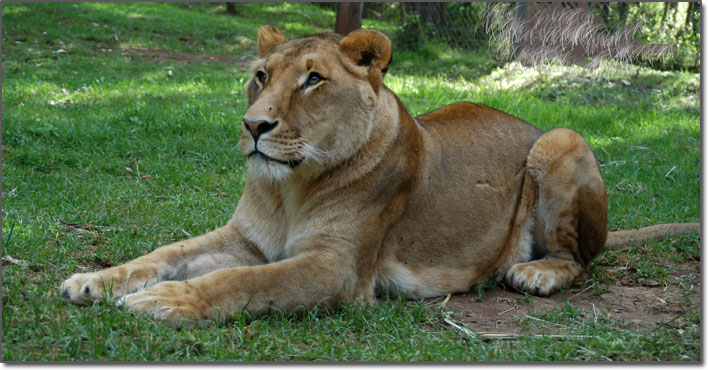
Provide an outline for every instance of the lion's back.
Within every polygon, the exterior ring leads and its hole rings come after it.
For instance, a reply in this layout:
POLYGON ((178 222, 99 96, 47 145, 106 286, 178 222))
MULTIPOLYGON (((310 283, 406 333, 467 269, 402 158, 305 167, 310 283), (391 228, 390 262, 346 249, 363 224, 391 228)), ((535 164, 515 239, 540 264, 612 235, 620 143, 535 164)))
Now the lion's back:
MULTIPOLYGON (((436 131, 447 138, 452 139, 462 136, 466 138, 475 139, 472 137, 488 133, 499 135, 506 140, 512 140, 511 144, 524 144, 528 149, 544 132, 519 118, 482 104, 465 102, 457 102, 416 117, 417 121, 428 131, 436 131)), ((469 144, 485 145, 483 142, 473 142, 469 144)))
POLYGON ((543 131, 516 117, 481 104, 458 102, 417 117, 418 123, 423 127, 426 134, 430 136, 429 154, 433 157, 439 156, 437 160, 438 170, 443 170, 459 182, 466 183, 476 180, 475 184, 484 183, 494 186, 509 183, 509 179, 518 175, 519 171, 525 168, 526 158, 532 146, 543 133, 543 131))
POLYGON ((438 178, 446 187, 451 181, 462 186, 473 185, 488 185, 496 188, 509 187, 515 182, 510 179, 519 177, 519 172, 525 168, 527 155, 533 145, 543 133, 543 131, 516 117, 481 104, 458 102, 417 117, 417 121, 423 128, 423 136, 429 136, 428 155, 431 162, 430 170, 437 174, 438 178))

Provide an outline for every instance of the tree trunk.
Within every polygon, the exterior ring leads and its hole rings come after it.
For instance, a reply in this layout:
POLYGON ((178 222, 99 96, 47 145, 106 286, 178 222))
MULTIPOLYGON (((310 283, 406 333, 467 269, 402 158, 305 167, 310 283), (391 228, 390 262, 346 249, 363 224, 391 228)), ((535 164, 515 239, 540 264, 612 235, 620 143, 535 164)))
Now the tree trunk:
POLYGON ((664 3, 664 8, 661 20, 661 25, 665 24, 666 19, 669 7, 669 5, 668 3, 664 3))
POLYGON ((698 3, 694 2, 690 2, 686 14, 684 28, 691 30, 695 29, 693 20, 693 16, 698 4, 698 3))
POLYGON ((233 15, 237 15, 238 13, 235 2, 226 2, 226 13, 233 15))
POLYGON ((697 9, 701 9, 699 3, 691 2, 689 8, 687 12, 687 22, 690 26, 693 34, 698 35, 700 34, 700 13, 698 16, 699 22, 696 22, 695 14, 697 9))
POLYGON ((359 2, 345 2, 338 4, 336 17, 335 32, 340 35, 344 36, 357 29, 361 28, 361 23, 363 7, 363 3, 359 2))
POLYGON ((604 3, 599 3, 600 9, 600 13, 605 25, 605 27, 609 27, 610 25, 610 15, 609 3, 607 2, 602 2, 604 3))
POLYGON ((626 22, 628 14, 629 7, 628 3, 623 2, 618 4, 619 21, 619 25, 622 27, 626 26, 626 22))
POLYGON ((428 24, 432 24, 437 27, 443 27, 445 23, 444 12, 446 3, 442 2, 415 2, 411 4, 420 16, 421 21, 424 25, 428 24))

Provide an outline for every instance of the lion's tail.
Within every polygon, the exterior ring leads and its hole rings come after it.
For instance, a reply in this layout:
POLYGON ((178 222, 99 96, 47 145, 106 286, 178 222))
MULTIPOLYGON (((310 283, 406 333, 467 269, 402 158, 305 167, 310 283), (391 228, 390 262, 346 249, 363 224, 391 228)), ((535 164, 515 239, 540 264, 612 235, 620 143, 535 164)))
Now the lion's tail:
POLYGON ((638 229, 626 230, 609 232, 607 238, 605 245, 606 248, 616 248, 628 246, 632 243, 642 243, 663 238, 669 236, 675 236, 690 232, 695 232, 700 231, 700 223, 673 223, 671 224, 660 224, 638 229))

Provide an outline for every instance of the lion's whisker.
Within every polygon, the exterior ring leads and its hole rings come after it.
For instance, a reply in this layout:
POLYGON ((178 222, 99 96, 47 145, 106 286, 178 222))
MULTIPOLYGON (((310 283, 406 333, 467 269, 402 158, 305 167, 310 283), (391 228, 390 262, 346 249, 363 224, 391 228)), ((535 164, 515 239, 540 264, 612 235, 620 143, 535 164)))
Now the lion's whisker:
POLYGON ((308 143, 303 141, 297 149, 298 153, 300 154, 305 158, 310 158, 318 163, 322 164, 334 158, 334 151, 329 151, 318 148, 308 143))

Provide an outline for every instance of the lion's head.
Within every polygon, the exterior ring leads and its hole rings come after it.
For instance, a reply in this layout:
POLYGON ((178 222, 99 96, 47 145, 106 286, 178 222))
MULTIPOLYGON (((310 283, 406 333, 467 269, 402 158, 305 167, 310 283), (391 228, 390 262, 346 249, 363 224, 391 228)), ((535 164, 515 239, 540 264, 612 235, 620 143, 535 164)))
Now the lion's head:
POLYGON ((258 53, 260 58, 255 64, 254 75, 247 84, 249 105, 243 119, 241 146, 243 155, 247 157, 249 175, 280 182, 295 171, 310 171, 327 168, 351 157, 368 141, 383 76, 391 60, 391 42, 386 36, 376 30, 356 30, 344 38, 335 34, 322 34, 289 41, 277 27, 267 25, 260 28, 258 35, 258 53))

